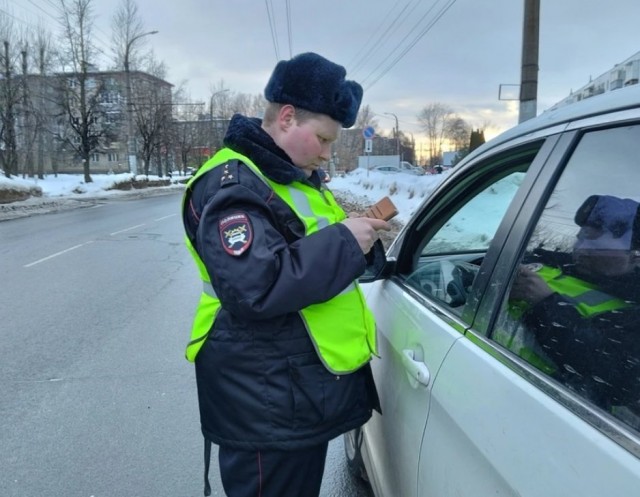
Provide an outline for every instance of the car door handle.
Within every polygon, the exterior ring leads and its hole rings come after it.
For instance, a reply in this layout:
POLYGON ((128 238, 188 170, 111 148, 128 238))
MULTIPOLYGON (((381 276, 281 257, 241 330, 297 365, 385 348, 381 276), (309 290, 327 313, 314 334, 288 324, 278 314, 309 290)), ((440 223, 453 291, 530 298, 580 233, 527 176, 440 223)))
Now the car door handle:
POLYGON ((415 359, 414 351, 410 349, 404 349, 402 359, 403 363, 409 375, 419 383, 425 386, 428 386, 430 381, 430 373, 426 365, 422 362, 415 359))

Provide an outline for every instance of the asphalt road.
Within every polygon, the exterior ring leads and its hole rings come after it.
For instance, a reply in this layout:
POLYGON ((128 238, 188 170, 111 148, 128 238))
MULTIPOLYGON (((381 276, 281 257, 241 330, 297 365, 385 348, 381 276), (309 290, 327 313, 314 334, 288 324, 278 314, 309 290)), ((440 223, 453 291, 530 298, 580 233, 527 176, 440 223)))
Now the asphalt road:
MULTIPOLYGON (((139 199, 101 200, 75 209, 0 222, 0 497, 178 497, 202 495, 202 451, 193 368, 183 357, 193 312, 199 296, 198 274, 183 244, 179 214, 180 192, 139 199)), ((325 497, 366 497, 364 487, 354 484, 346 471, 341 438, 331 442, 321 495, 325 497)), ((214 452, 210 477, 213 496, 223 496, 214 452)))

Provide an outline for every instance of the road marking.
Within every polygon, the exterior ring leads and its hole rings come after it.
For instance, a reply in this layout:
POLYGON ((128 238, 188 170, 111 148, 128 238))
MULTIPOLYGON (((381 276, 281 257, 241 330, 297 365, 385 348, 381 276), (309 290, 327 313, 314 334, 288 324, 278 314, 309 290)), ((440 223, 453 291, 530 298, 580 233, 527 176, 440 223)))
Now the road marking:
POLYGON ((154 222, 160 221, 166 219, 173 217, 174 217, 178 214, 173 213, 175 214, 168 215, 160 218, 154 219, 154 222))
POLYGON ((53 258, 71 251, 81 247, 88 244, 93 243, 93 241, 89 241, 69 248, 51 255, 38 260, 23 266, 24 268, 28 268, 53 258))
POLYGON ((144 223, 134 226, 118 231, 109 234, 112 236, 129 231, 143 226, 146 224, 144 223))

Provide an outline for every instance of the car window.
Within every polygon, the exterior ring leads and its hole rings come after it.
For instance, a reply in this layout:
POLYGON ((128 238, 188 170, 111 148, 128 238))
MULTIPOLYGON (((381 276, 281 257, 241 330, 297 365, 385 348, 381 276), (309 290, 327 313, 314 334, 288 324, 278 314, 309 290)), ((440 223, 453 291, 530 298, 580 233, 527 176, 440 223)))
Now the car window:
POLYGON ((492 334, 494 340, 608 415, 617 418, 635 430, 640 431, 640 291, 640 135, 640 124, 585 133, 574 150, 544 207, 530 235, 520 262, 513 275, 492 334))
POLYGON ((530 151, 524 156, 516 154, 506 157, 501 157, 490 164, 484 164, 482 170, 490 172, 481 177, 471 178, 457 186, 460 198, 457 203, 447 199, 446 207, 436 219, 431 218, 427 223, 436 227, 425 231, 424 235, 418 242, 413 254, 406 254, 414 260, 406 280, 407 284, 422 294, 460 316, 486 253, 510 204, 521 185, 535 152, 530 151))
POLYGON ((445 253, 456 253, 485 252, 489 246, 498 227, 508 207, 524 177, 524 171, 515 171, 489 185, 461 206, 457 212, 453 214, 436 234, 428 240, 422 252, 424 256, 445 253))

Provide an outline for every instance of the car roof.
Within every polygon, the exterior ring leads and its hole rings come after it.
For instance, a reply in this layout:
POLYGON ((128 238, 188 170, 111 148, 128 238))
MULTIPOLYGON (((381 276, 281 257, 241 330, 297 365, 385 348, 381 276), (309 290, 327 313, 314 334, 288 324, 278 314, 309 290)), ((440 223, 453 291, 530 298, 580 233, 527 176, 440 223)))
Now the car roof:
POLYGON ((587 98, 578 102, 550 108, 538 116, 513 127, 487 142, 463 159, 459 165, 466 163, 478 155, 483 153, 512 139, 565 123, 610 112, 640 107, 640 84, 609 91, 602 94, 587 98))

